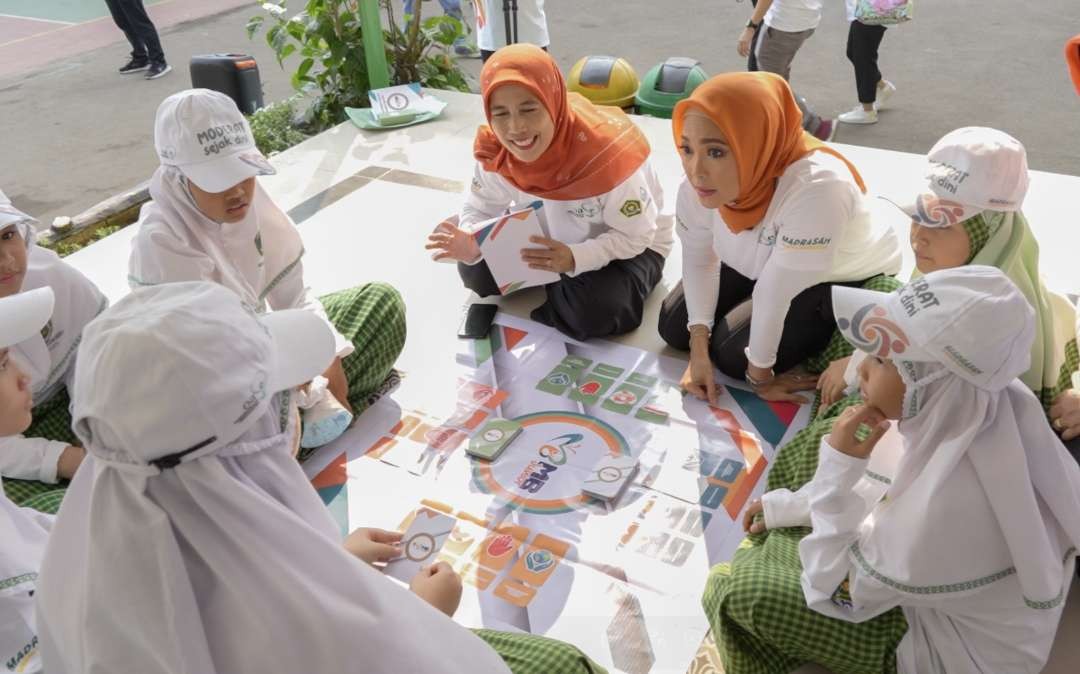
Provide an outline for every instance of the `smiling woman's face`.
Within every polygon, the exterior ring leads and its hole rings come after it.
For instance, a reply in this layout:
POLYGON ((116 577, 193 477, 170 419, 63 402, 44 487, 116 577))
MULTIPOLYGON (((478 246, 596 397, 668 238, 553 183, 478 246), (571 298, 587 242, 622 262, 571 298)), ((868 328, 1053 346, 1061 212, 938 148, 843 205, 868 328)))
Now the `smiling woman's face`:
POLYGON ((691 110, 684 117, 681 137, 679 141, 679 152, 685 174, 695 190, 701 204, 707 208, 718 208, 737 199, 740 187, 737 164, 727 140, 718 126, 704 114, 691 110))
POLYGON ((506 84, 495 89, 489 98, 490 114, 490 126, 501 144, 518 159, 524 162, 536 161, 550 146, 554 136, 555 129, 553 120, 540 100, 526 88, 513 84, 506 84))

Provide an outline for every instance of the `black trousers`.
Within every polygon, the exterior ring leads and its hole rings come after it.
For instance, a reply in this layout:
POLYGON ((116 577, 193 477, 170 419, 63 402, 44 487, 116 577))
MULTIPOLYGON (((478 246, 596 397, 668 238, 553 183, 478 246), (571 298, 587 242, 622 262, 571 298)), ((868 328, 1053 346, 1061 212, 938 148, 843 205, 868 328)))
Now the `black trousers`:
POLYGON ((152 63, 165 64, 165 58, 161 44, 156 30, 146 11, 143 0, 105 0, 116 24, 125 35, 132 47, 131 58, 138 60, 146 60, 152 63))
MULTIPOLYGON (((751 295, 757 282, 722 264, 720 276, 718 300, 709 350, 713 363, 723 374, 739 380, 743 379, 748 365, 745 350, 749 343, 752 306, 751 295)), ((821 352, 827 345, 836 327, 831 300, 832 285, 862 286, 864 280, 848 283, 824 283, 813 286, 801 292, 792 301, 785 320, 774 369, 778 373, 782 373, 798 365, 808 358, 821 352)), ((661 338, 674 349, 689 351, 688 313, 682 281, 671 292, 662 304, 658 328, 661 338)))
MULTIPOLYGON (((622 334, 636 329, 642 322, 645 300, 662 278, 664 258, 653 250, 647 250, 633 258, 613 261, 601 269, 583 273, 573 277, 563 275, 560 280, 545 286, 546 302, 531 313, 532 320, 557 328, 561 332, 580 341, 591 338, 622 334)), ((499 289, 486 263, 482 261, 474 265, 458 264, 459 273, 466 287, 483 297, 499 295, 499 289)))
POLYGON ((886 26, 877 26, 865 25, 858 21, 852 21, 850 25, 846 53, 854 68, 859 102, 865 104, 875 103, 876 98, 877 84, 881 79, 881 73, 878 67, 878 50, 886 30, 886 26))

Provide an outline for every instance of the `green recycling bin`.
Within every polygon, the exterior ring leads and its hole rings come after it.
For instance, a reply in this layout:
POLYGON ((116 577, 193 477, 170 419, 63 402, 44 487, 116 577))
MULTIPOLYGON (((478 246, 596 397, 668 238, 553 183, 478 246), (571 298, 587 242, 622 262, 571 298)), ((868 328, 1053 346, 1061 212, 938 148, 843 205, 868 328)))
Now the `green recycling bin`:
POLYGON ((670 119, 675 105, 681 100, 689 96, 695 88, 704 82, 708 77, 697 60, 681 57, 671 57, 649 70, 644 78, 635 98, 638 114, 670 119))

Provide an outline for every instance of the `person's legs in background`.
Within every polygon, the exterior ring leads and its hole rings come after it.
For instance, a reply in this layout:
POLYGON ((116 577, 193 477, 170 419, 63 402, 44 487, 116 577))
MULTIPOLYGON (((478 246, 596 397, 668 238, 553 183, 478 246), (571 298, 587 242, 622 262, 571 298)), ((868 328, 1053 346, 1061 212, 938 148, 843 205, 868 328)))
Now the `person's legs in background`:
POLYGON ((129 62, 118 70, 123 75, 146 70, 149 66, 149 61, 146 46, 132 29, 122 8, 123 0, 106 0, 106 4, 117 27, 121 30, 132 47, 129 62))
POLYGON ((146 79, 155 79, 164 75, 170 71, 171 67, 167 64, 158 34, 146 11, 143 0, 109 0, 110 12, 115 7, 116 11, 123 15, 127 28, 136 39, 128 38, 133 45, 138 44, 143 45, 149 65, 146 75, 146 79))
MULTIPOLYGON (((814 29, 798 32, 780 31, 764 25, 756 32, 751 49, 751 55, 758 70, 775 73, 789 80, 792 61, 799 48, 813 33, 814 29)), ((815 113, 804 97, 795 94, 796 100, 803 114, 803 129, 820 140, 830 141, 835 134, 836 126, 834 120, 824 119, 815 113)))
MULTIPOLYGON (((455 41, 453 47, 456 56, 466 58, 478 58, 480 54, 476 47, 468 41, 470 26, 465 20, 460 0, 438 0, 444 13, 462 23, 464 34, 455 41)), ((413 15, 416 3, 421 0, 404 0, 404 13, 409 16, 413 15)))
POLYGON ((836 129, 836 121, 832 119, 825 119, 818 115, 810 106, 805 98, 793 92, 796 101, 803 115, 803 129, 820 140, 825 141, 831 141, 835 135, 836 129))
POLYGON ((847 56, 854 68, 859 105, 850 111, 837 117, 840 122, 856 124, 872 124, 877 122, 877 113, 895 90, 895 85, 883 79, 878 66, 878 50, 886 30, 886 26, 869 26, 853 20, 850 25, 847 47, 847 56))

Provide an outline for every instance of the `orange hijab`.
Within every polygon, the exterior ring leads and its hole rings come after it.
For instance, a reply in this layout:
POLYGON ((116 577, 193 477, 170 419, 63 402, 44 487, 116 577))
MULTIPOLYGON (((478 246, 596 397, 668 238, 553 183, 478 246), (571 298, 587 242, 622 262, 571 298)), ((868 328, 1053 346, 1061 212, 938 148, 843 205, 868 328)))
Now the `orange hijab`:
POLYGON ((1080 34, 1067 41, 1065 48, 1065 54, 1071 77, 1078 94, 1080 94, 1080 34))
POLYGON ((845 157, 802 129, 802 115, 787 82, 778 75, 765 72, 740 72, 719 75, 711 78, 695 89, 691 96, 677 104, 673 113, 673 129, 676 146, 680 146, 685 115, 692 110, 698 110, 710 118, 721 130, 733 154, 740 181, 740 194, 732 205, 723 205, 719 210, 729 229, 737 233, 757 226, 764 217, 775 192, 777 180, 791 164, 815 151, 826 152, 839 158, 847 165, 860 189, 865 193, 866 188, 858 171, 845 157))
POLYGON ((634 174, 649 156, 650 147, 642 132, 623 111, 615 107, 597 106, 578 94, 567 92, 563 77, 553 59, 538 46, 516 43, 498 50, 483 67, 480 78, 485 114, 490 125, 490 97, 499 86, 515 84, 525 87, 539 99, 553 120, 555 129, 551 145, 537 160, 528 163, 520 161, 502 145, 488 124, 479 128, 474 143, 474 156, 486 171, 498 173, 523 192, 548 199, 568 201, 593 197, 610 191, 634 174))

